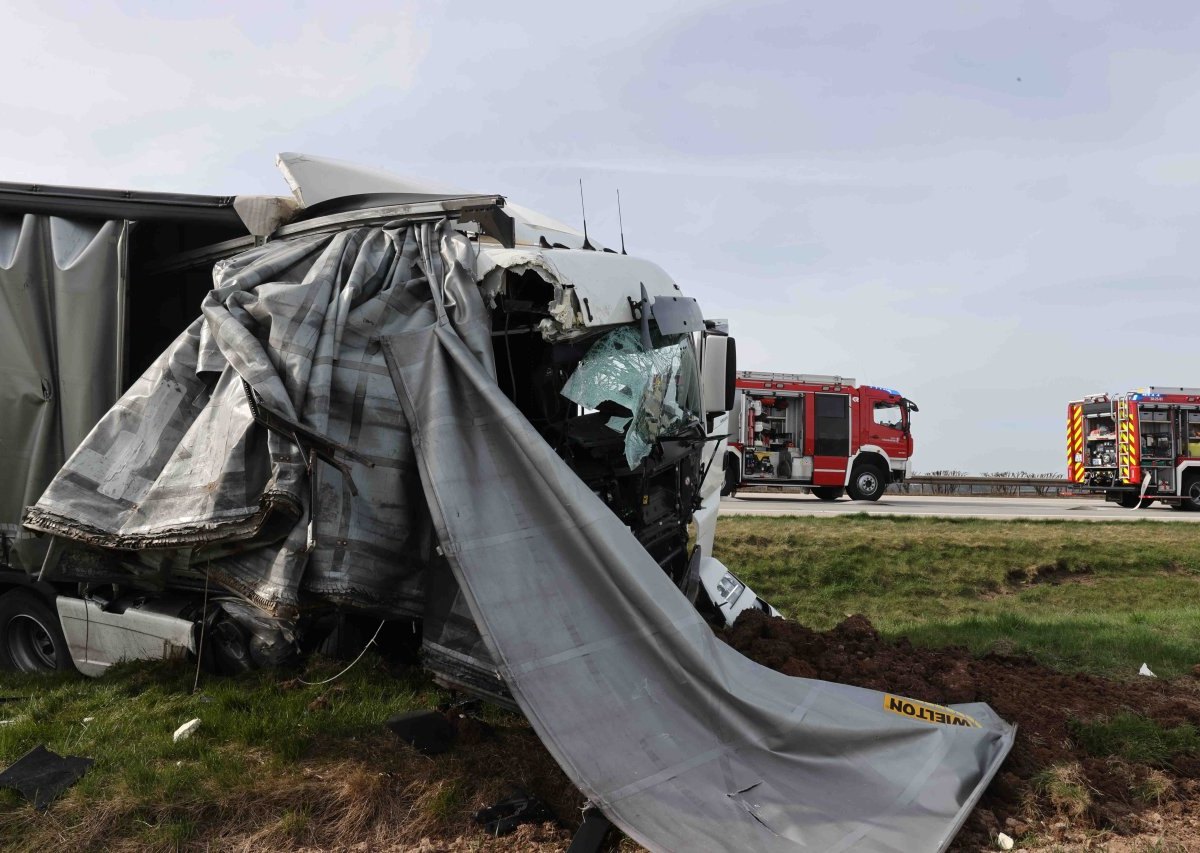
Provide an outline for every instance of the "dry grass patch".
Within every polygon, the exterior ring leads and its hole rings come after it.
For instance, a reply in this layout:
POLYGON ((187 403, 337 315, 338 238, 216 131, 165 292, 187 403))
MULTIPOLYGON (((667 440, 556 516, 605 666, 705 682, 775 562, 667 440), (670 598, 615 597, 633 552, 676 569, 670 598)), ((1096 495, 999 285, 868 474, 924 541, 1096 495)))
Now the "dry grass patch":
POLYGON ((1091 795, 1082 768, 1077 762, 1050 767, 1038 774, 1033 781, 1033 790, 1047 800, 1056 813, 1073 820, 1078 819, 1086 814, 1092 803, 1091 795))

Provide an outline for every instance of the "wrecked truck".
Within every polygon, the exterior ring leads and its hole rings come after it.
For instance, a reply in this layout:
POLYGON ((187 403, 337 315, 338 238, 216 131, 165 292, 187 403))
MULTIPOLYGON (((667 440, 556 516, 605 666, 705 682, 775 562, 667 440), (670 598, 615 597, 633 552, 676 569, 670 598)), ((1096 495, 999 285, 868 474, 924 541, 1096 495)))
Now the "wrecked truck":
POLYGON ((1011 747, 1015 731, 982 702, 940 707, 915 699, 773 672, 726 645, 711 628, 749 608, 771 610, 711 555, 736 357, 731 339, 660 269, 497 197, 440 191, 297 154, 280 157, 294 197, 213 198, 0 185, 0 291, 5 299, 0 447, 7 470, 0 656, 20 669, 77 669, 96 675, 121 659, 191 655, 225 673, 284 662, 341 632, 348 614, 420 642, 420 656, 441 682, 517 706, 584 798, 637 842, 654 851, 945 850, 1011 747))
POLYGON ((395 643, 420 642, 423 661, 444 684, 512 703, 457 588, 424 506, 403 413, 390 386, 383 338, 408 324, 433 287, 452 303, 454 286, 478 289, 480 315, 465 318, 499 388, 555 452, 628 528, 673 584, 713 620, 730 623, 746 607, 768 608, 711 557, 735 369, 734 341, 658 265, 602 247, 587 235, 494 196, 448 192, 319 158, 286 154, 277 160, 293 195, 222 197, 0 184, 0 278, 4 404, 0 408, 0 451, 8 477, 0 498, 0 664, 25 671, 75 668, 95 676, 120 660, 196 655, 222 673, 279 663, 334 642, 361 647, 378 623, 395 643))

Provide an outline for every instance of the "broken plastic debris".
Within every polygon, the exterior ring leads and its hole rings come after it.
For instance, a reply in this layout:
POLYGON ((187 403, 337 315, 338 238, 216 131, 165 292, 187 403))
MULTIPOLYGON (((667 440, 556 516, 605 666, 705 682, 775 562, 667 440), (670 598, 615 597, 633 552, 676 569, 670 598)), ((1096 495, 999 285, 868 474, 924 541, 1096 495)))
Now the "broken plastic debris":
POLYGON ((443 753, 449 750, 455 739, 456 733, 454 726, 447 720, 445 715, 437 711, 413 711, 392 716, 386 724, 397 736, 423 754, 432 755, 443 753))
POLYGON ((1013 849, 1014 845, 1014 841, 1011 837, 1001 831, 997 836, 996 842, 1000 849, 1007 851, 1013 849))
POLYGON ((518 787, 512 796, 491 806, 474 811, 472 819, 483 827, 494 838, 512 833, 522 823, 542 823, 556 819, 552 811, 543 803, 518 787))
POLYGON ((1150 669, 1146 663, 1143 663, 1139 671, 1139 675, 1150 677, 1157 677, 1150 669))
POLYGON ((49 750, 42 744, 28 752, 0 774, 0 786, 15 789, 40 810, 44 810, 64 791, 80 779, 94 763, 94 759, 75 756, 61 756, 49 750))
POLYGON ((178 742, 189 737, 199 728, 201 721, 199 718, 195 718, 185 723, 175 730, 173 737, 174 742, 178 742))

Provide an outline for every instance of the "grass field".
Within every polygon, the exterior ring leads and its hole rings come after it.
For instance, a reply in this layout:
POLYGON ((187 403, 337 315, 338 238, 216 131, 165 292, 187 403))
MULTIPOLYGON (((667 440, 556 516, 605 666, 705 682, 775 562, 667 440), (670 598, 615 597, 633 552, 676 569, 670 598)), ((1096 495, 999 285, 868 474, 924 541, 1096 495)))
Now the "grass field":
MULTIPOLYGON (((289 674, 261 673, 235 679, 204 678, 192 694, 193 669, 180 664, 130 664, 94 681, 64 676, 45 680, 0 674, 1 768, 41 742, 57 752, 95 757, 94 769, 45 814, 37 813, 11 792, 0 791, 0 844, 5 850, 172 849, 203 843, 213 849, 272 849, 366 844, 366 849, 413 849, 427 836, 438 841, 431 849, 495 849, 470 823, 469 812, 524 786, 568 812, 578 799, 519 716, 488 711, 498 738, 431 759, 399 746, 382 724, 391 715, 411 708, 430 708, 447 697, 420 672, 393 674, 371 655, 333 685, 306 686, 289 674), (195 716, 202 726, 189 740, 172 743, 172 730, 195 716)), ((888 636, 908 635, 916 643, 1028 652, 1050 665, 1126 677, 1145 661, 1162 677, 1185 673, 1200 659, 1200 532, 1190 525, 960 521, 855 516, 834 518, 721 518, 717 556, 787 615, 817 628, 828 628, 850 613, 864 613, 888 636)), ((1128 730, 1091 731, 1097 752, 1127 752, 1128 730)), ((335 663, 313 661, 304 677, 315 682, 336 672, 335 663)), ((566 849, 554 840, 521 849, 566 849)))
MULTIPOLYGON (((59 849, 174 850, 201 836, 212 849, 274 850, 309 844, 336 847, 341 839, 365 843, 372 849, 417 847, 423 837, 468 829, 470 810, 510 794, 512 785, 537 783, 551 795, 570 789, 521 716, 485 708, 487 721, 498 728, 496 739, 434 760, 401 746, 382 725, 391 715, 410 709, 428 709, 449 698, 420 671, 392 674, 378 657, 369 656, 334 685, 308 686, 288 674, 258 673, 236 678, 202 677, 199 691, 192 693, 194 669, 179 663, 135 663, 119 666, 101 678, 0 676, 0 720, 12 721, 0 727, 0 768, 42 742, 55 752, 95 758, 89 773, 46 813, 38 813, 12 791, 0 790, 0 849, 36 851, 52 843, 59 849), (191 738, 174 743, 173 730, 194 717, 203 721, 191 738)), ((334 674, 343 665, 316 660, 303 675, 313 682, 334 674)))
POLYGON ((1160 676, 1178 676, 1200 662, 1200 533, 1190 525, 1148 522, 1111 524, 860 516, 829 518, 722 517, 716 555, 787 616, 824 630, 851 613, 864 613, 887 636, 906 636, 919 645, 964 645, 979 653, 994 650, 1027 653, 1054 667, 1117 676, 1133 675, 1144 661, 1160 676))

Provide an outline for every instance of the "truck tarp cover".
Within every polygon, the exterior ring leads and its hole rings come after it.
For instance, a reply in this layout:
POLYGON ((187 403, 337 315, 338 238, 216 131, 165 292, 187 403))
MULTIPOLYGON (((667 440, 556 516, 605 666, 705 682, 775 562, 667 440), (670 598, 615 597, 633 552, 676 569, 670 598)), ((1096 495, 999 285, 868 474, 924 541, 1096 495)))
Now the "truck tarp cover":
POLYGON ((562 461, 497 387, 473 247, 443 222, 358 229, 261 247, 219 266, 203 315, 101 422, 28 516, 35 527, 98 545, 131 545, 138 536, 177 542, 260 536, 257 548, 212 561, 260 602, 294 601, 301 590, 364 590, 370 601, 385 597, 415 569, 406 555, 414 518, 432 516, 438 539, 492 656, 521 709, 574 783, 629 835, 652 850, 871 851, 940 850, 947 845, 1011 746, 1014 730, 981 704, 939 708, 859 688, 782 675, 756 664, 721 642, 623 524, 562 461), (360 495, 354 498, 336 470, 320 464, 315 550, 306 553, 308 493, 302 461, 285 439, 256 432, 240 382, 244 377, 273 409, 370 457, 377 466, 349 465, 360 495), (268 538, 260 519, 275 494, 293 526, 268 538))
POLYGON ((0 213, 0 470, 4 471, 5 487, 0 490, 0 530, 10 535, 17 533, 23 508, 38 498, 69 455, 116 400, 120 378, 120 307, 124 298, 122 268, 126 222, 0 213))

